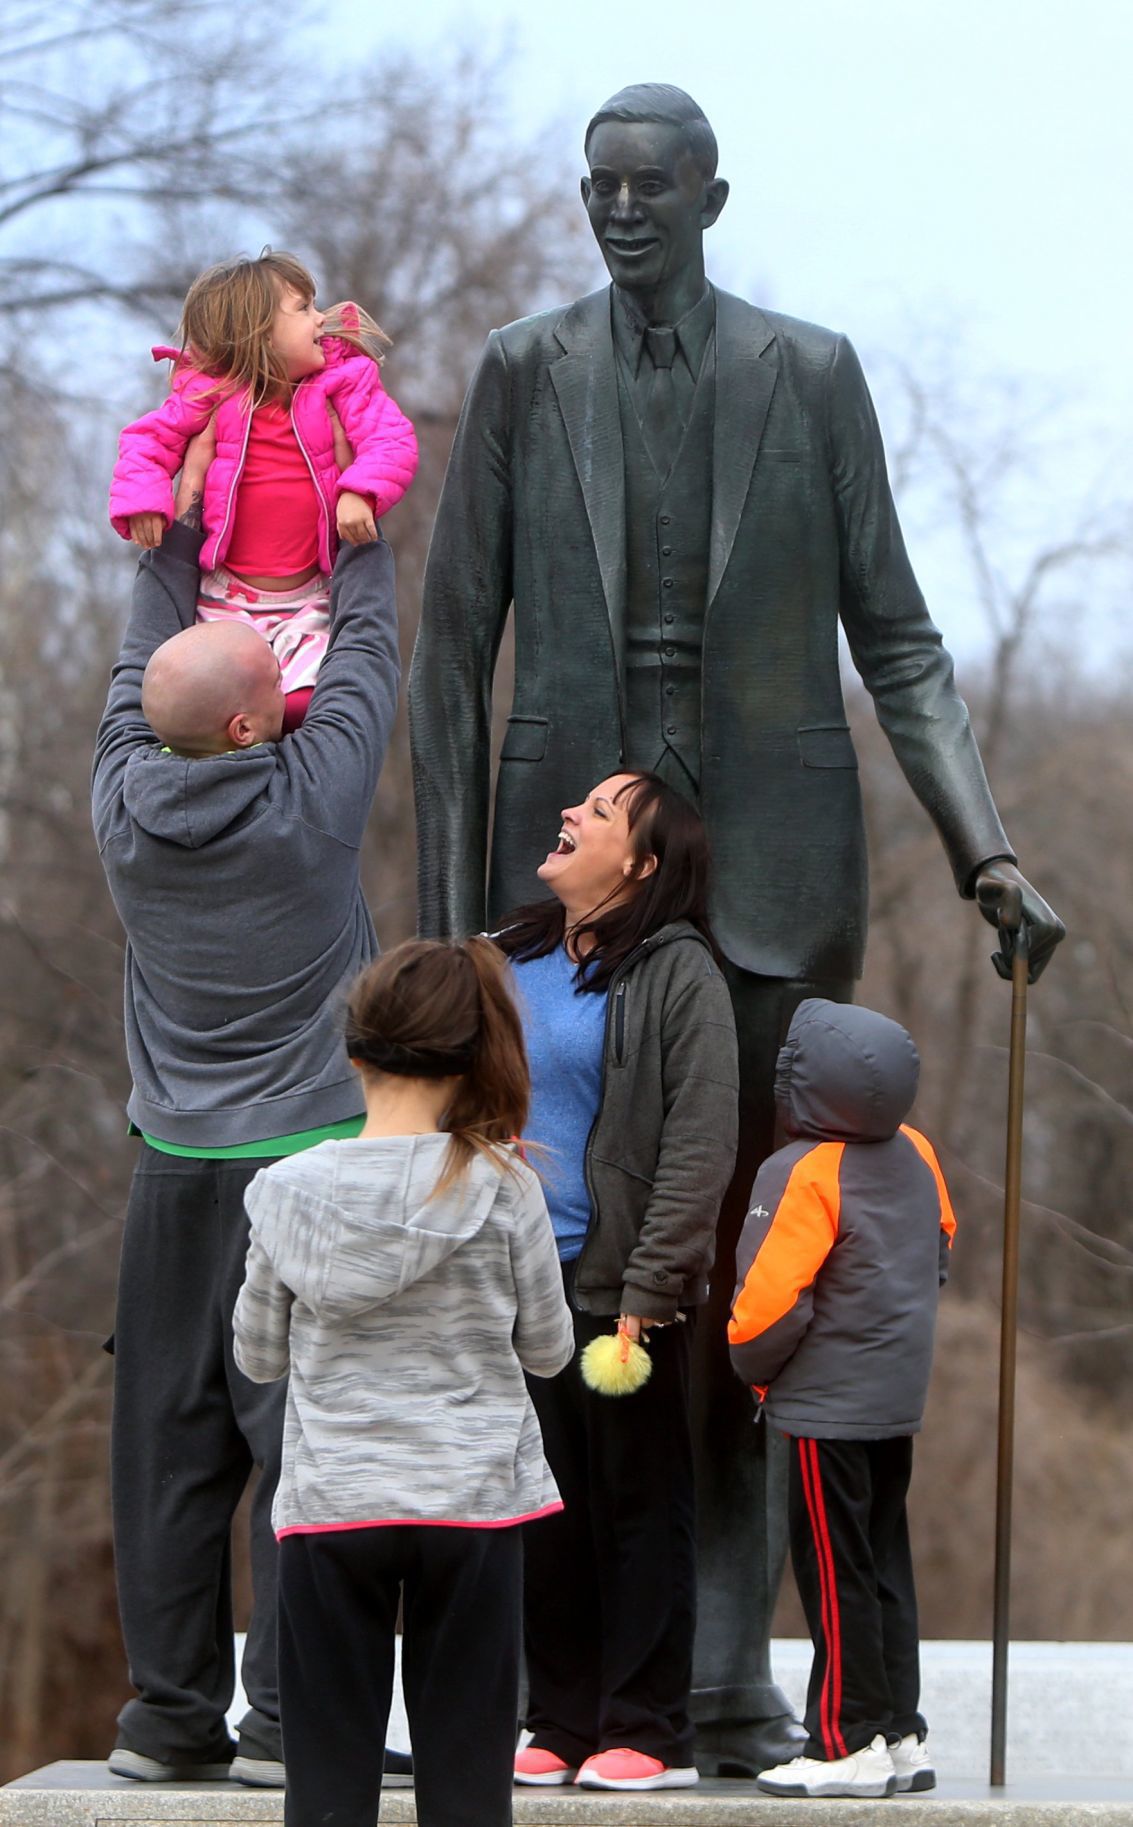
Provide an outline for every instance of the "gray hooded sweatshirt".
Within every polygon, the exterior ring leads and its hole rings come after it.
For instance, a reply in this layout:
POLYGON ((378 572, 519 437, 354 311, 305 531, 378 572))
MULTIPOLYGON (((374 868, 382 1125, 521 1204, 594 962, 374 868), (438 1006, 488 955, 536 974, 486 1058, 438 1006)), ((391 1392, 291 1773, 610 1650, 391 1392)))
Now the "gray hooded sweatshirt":
POLYGON ((341 550, 332 582, 330 643, 303 727, 281 740, 204 759, 189 759, 161 747, 141 713, 141 683, 152 651, 195 620, 201 536, 176 523, 139 564, 130 617, 97 736, 93 781, 93 821, 107 881, 126 934, 125 1033, 133 1086, 127 1112, 138 1128, 168 1143, 204 1149, 238 1146, 327 1125, 362 1113, 361 1091, 341 1044, 341 992, 377 949, 359 879, 359 849, 396 710, 399 664, 392 556, 385 542, 341 550))
POLYGON ((245 1195, 252 1228, 245 1278, 234 1312, 237 1364, 254 1381, 271 1381, 290 1371, 280 1479, 272 1512, 277 1534, 396 1523, 502 1526, 562 1508, 523 1375, 554 1376, 573 1355, 574 1337, 551 1225, 538 1179, 510 1150, 504 1167, 477 1154, 463 1179, 433 1198, 449 1138, 432 1135, 326 1142, 259 1172, 245 1195))

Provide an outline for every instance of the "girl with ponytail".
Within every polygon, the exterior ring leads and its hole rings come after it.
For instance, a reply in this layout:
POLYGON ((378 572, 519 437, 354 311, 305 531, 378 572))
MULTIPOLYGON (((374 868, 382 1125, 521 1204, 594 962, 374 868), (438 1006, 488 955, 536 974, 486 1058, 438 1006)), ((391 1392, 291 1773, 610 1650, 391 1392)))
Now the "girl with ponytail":
POLYGON ((512 1144, 526 1122, 529 1084, 523 1036, 501 955, 486 939, 455 944, 413 940, 377 960, 353 986, 345 1040, 365 1092, 366 1122, 357 1139, 325 1142, 262 1171, 247 1190, 251 1243, 235 1316, 236 1364, 257 1382, 290 1374, 281 1474, 272 1517, 280 1545, 279 1679, 286 1770, 285 1827, 373 1827, 378 1813, 400 1594, 404 1619, 403 1681, 414 1756, 417 1820, 425 1827, 505 1827, 511 1820, 512 1765, 518 1704, 522 1534, 518 1526, 562 1509, 523 1375, 553 1377, 573 1355, 573 1331, 541 1185, 512 1144))

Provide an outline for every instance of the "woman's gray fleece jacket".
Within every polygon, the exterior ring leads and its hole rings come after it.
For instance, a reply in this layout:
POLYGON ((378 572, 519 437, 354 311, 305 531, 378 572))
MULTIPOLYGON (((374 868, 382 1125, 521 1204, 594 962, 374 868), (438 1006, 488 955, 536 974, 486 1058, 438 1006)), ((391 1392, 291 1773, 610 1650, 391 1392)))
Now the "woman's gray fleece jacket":
POLYGON ((575 1345, 551 1226, 537 1176, 513 1154, 505 1166, 476 1155, 464 1179, 432 1198, 449 1137, 430 1135, 327 1142, 261 1170, 245 1194, 252 1229, 245 1278, 234 1313, 237 1365, 256 1382, 272 1381, 290 1371, 280 1480, 272 1512, 277 1533, 394 1523, 499 1526, 562 1508, 522 1372, 551 1377, 568 1363, 575 1345))
POLYGON ((592 1219, 575 1272, 573 1297, 578 1308, 598 1316, 626 1312, 665 1322, 706 1299, 721 1203, 734 1169, 738 1134, 738 1067, 736 1027, 728 989, 704 938, 690 923, 677 920, 647 938, 612 977, 608 992, 600 1106, 584 1156, 592 1219))

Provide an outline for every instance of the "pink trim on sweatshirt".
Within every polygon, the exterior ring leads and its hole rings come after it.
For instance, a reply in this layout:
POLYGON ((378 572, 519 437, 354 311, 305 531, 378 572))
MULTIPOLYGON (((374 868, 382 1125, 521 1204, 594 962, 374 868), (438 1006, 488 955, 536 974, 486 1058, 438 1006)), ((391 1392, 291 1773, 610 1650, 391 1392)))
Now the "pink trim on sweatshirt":
POLYGON ((288 1525, 276 1531, 277 1540, 296 1534, 313 1534, 385 1527, 446 1527, 464 1529, 498 1529, 511 1527, 555 1514, 563 1510, 564 1504, 559 1500, 532 1512, 504 1519, 481 1521, 405 1517, 305 1525, 288 1525))

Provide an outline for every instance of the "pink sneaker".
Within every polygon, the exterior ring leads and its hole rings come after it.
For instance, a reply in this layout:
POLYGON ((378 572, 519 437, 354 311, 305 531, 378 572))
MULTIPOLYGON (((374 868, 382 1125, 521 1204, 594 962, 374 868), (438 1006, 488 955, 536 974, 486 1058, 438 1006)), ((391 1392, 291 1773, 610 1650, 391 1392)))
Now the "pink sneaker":
POLYGON ((576 1773, 574 1768, 548 1750, 530 1745, 516 1752, 514 1763, 514 1780, 516 1784, 549 1786, 566 1784, 573 1781, 576 1773))
POLYGON ((586 1760, 575 1778, 575 1783, 582 1787, 619 1790, 649 1790, 670 1787, 691 1787, 699 1781, 696 1767, 667 1767, 659 1760, 628 1747, 619 1747, 599 1752, 586 1760))

